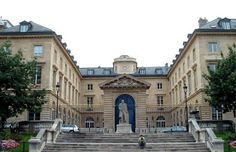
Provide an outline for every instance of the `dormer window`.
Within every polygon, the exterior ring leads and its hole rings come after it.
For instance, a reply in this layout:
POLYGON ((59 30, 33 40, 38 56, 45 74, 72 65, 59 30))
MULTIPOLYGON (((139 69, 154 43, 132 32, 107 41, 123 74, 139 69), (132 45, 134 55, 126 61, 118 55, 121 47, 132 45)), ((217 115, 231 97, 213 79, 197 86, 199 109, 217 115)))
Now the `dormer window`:
POLYGON ((222 28, 225 29, 230 29, 230 22, 226 21, 228 22, 225 21, 223 22, 222 23, 222 28))
POLYGON ((27 25, 20 25, 20 32, 27 32, 29 28, 29 26, 27 25))
POLYGON ((88 70, 88 75, 94 75, 94 70, 88 70))
POLYGON ((156 74, 163 74, 163 72, 161 68, 156 68, 155 71, 156 74))
POLYGON ((104 72, 105 75, 110 75, 111 74, 111 70, 107 69, 105 69, 104 72))
POLYGON ((225 18, 221 20, 220 19, 219 23, 218 23, 221 28, 226 29, 230 29, 231 27, 230 23, 230 19, 225 18))
POLYGON ((31 26, 30 22, 22 21, 24 22, 20 22, 20 32, 28 32, 30 30, 31 26))
POLYGON ((146 74, 146 69, 140 69, 139 72, 139 74, 146 74))

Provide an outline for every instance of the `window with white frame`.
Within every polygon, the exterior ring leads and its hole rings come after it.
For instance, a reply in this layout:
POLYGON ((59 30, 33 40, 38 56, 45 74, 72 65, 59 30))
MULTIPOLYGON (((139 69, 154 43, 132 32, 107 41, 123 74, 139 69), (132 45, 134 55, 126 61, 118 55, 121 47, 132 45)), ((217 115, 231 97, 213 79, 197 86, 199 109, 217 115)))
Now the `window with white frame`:
POLYGON ((230 29, 231 25, 230 27, 230 22, 228 21, 223 21, 222 20, 221 25, 223 29, 230 29))
POLYGON ((38 45, 34 46, 34 56, 37 57, 41 57, 43 54, 43 46, 41 45, 38 45))
POLYGON ((26 25, 20 25, 20 32, 27 32, 29 29, 29 25, 28 24, 26 25))
POLYGON ((94 70, 88 70, 87 73, 89 75, 94 75, 94 70))
POLYGON ((211 71, 216 71, 217 65, 216 63, 208 63, 208 69, 211 71))
POLYGON ((223 119, 223 115, 222 110, 217 110, 216 108, 212 107, 212 120, 222 120, 223 119))
POLYGON ((218 51, 218 43, 216 42, 209 42, 208 45, 208 52, 213 53, 218 51))
POLYGON ((41 79, 42 67, 40 66, 36 66, 36 67, 35 71, 36 69, 35 74, 34 84, 41 84, 41 79))

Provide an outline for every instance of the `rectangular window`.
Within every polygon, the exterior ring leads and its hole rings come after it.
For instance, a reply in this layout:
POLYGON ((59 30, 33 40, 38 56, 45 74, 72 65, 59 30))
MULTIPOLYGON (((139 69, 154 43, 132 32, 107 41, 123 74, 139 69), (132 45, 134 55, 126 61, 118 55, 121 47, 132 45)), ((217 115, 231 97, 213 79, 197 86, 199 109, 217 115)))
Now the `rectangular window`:
POLYGON ((208 65, 208 69, 212 71, 216 71, 217 65, 216 63, 209 63, 208 65))
POLYGON ((87 74, 88 72, 88 75, 93 75, 94 74, 94 70, 88 70, 87 74))
POLYGON ((146 74, 146 69, 140 69, 139 72, 139 74, 146 74))
POLYGON ((56 91, 56 79, 57 71, 55 70, 53 70, 53 77, 52 86, 55 93, 56 91))
POLYGON ((86 89, 90 90, 93 90, 93 84, 88 84, 88 88, 86 89))
POLYGON ((157 102, 158 106, 162 106, 163 104, 163 96, 157 96, 157 102))
POLYGON ((183 75, 185 72, 185 62, 183 62, 183 75))
POLYGON ((93 109, 93 97, 87 97, 87 109, 88 111, 92 111, 93 109))
POLYGON ((35 79, 34 84, 41 84, 41 73, 42 67, 40 66, 36 66, 35 79))
POLYGON ((54 63, 58 64, 57 63, 57 52, 58 51, 54 50, 54 63))
POLYGON ((208 52, 209 52, 213 53, 218 51, 218 46, 217 42, 209 42, 208 45, 208 52))
POLYGON ((189 96, 191 94, 192 86, 191 78, 191 74, 190 72, 187 76, 188 80, 188 86, 189 96))
POLYGON ((197 77, 197 73, 196 68, 193 72, 194 85, 195 89, 196 91, 198 86, 197 77))
POLYGON ((60 58, 60 66, 62 72, 63 70, 63 61, 61 57, 60 58))
POLYGON ((66 101, 67 89, 67 80, 65 80, 64 83, 64 98, 66 101))
POLYGON ((34 113, 36 112, 33 112, 29 111, 28 119, 31 120, 40 120, 40 113, 38 112, 34 113))
POLYGON ((20 25, 20 32, 27 32, 29 28, 29 25, 20 25))
POLYGON ((160 90, 162 89, 162 83, 157 83, 157 89, 160 90))
POLYGON ((223 29, 230 29, 230 22, 226 21, 222 22, 221 22, 223 29))
POLYGON ((216 108, 212 107, 212 120, 222 120, 223 117, 222 112, 221 110, 216 110, 216 108))
POLYGON ((187 66, 189 69, 190 65, 190 56, 188 56, 187 59, 187 66))
POLYGON ((43 54, 43 46, 41 45, 36 45, 38 46, 34 46, 34 56, 37 57, 41 57, 43 54))
POLYGON ((196 51, 194 47, 193 52, 193 61, 196 61, 196 51))
POLYGON ((64 68, 65 72, 65 75, 67 75, 67 64, 65 62, 65 70, 64 68))

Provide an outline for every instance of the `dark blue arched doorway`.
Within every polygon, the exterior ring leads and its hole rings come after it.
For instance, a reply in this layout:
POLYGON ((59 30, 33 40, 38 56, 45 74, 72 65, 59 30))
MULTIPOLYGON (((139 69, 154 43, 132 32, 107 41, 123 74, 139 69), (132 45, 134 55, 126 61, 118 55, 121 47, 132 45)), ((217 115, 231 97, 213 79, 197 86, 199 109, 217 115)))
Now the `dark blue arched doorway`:
POLYGON ((132 96, 131 96, 127 94, 123 94, 119 96, 118 96, 115 102, 115 131, 116 129, 117 124, 119 124, 119 105, 123 99, 124 101, 127 105, 127 107, 129 115, 129 124, 131 124, 132 130, 134 133, 135 131, 135 102, 132 96))

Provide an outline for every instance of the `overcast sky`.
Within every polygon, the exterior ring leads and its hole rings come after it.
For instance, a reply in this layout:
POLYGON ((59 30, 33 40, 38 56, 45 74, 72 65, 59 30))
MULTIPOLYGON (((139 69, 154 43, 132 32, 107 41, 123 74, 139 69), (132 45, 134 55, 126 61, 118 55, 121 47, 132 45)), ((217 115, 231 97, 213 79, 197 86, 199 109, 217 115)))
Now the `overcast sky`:
POLYGON ((198 28, 198 19, 205 16, 209 21, 219 17, 236 18, 235 8, 236 4, 236 0, 145 0, 37 0, 2 0, 0 3, 0 15, 3 19, 7 19, 15 25, 24 20, 28 21, 32 21, 47 27, 53 30, 58 34, 63 35, 63 42, 66 42, 68 47, 72 52, 80 67, 95 67, 99 66, 106 67, 112 67, 113 59, 123 55, 128 55, 137 59, 138 66, 164 66, 165 62, 171 64, 179 49, 183 47, 182 43, 187 40, 187 34, 192 33, 195 28, 198 28))

